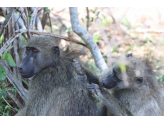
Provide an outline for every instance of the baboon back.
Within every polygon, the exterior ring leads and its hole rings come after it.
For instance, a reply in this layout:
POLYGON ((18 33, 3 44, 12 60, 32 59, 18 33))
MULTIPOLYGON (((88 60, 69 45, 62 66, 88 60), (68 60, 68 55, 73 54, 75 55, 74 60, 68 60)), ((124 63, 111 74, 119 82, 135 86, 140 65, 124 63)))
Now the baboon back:
POLYGON ((26 115, 53 115, 62 116, 64 115, 69 116, 73 116, 80 115, 78 116, 84 115, 88 116, 92 115, 96 115, 96 104, 93 99, 88 93, 88 92, 86 88, 86 81, 77 81, 76 77, 76 73, 72 74, 72 72, 66 74, 62 67, 61 66, 55 67, 55 66, 43 70, 34 77, 31 83, 29 93, 30 98, 29 102, 27 106, 27 111, 26 115))

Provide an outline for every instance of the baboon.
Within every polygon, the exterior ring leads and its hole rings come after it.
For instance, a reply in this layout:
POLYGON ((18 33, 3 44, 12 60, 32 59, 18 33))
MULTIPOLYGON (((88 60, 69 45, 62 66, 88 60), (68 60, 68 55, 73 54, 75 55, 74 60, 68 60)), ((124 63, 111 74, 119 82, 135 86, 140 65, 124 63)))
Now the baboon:
POLYGON ((32 77, 32 80, 30 82, 30 86, 28 92, 28 100, 25 105, 25 106, 17 115, 37 116, 41 115, 61 116, 89 116, 98 115, 98 111, 96 107, 96 101, 88 91, 86 83, 89 83, 86 76, 81 73, 76 69, 74 60, 74 56, 76 56, 76 53, 71 53, 67 51, 61 51, 59 47, 56 45, 55 41, 50 38, 42 36, 35 36, 27 41, 26 47, 25 56, 22 62, 19 66, 19 70, 21 74, 24 78, 28 78, 32 77))
MULTIPOLYGON (((118 64, 116 62, 113 66, 112 69, 112 73, 103 79, 103 86, 108 89, 114 88, 113 92, 113 96, 121 102, 133 115, 138 116, 159 116, 164 115, 164 100, 163 98, 161 89, 159 85, 156 80, 155 76, 150 66, 149 66, 142 61, 138 59, 133 57, 132 54, 128 54, 126 58, 127 62, 126 66, 127 82, 129 84, 125 85, 123 78, 122 72, 118 64)), ((90 88, 93 93, 101 93, 101 88, 100 86, 100 91, 98 85, 92 84, 90 88)))

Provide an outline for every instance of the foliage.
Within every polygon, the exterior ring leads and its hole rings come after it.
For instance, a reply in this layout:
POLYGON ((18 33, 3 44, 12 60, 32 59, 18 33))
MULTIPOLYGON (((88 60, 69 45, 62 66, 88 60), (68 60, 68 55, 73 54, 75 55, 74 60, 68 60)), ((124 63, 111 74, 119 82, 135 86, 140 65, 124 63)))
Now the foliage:
POLYGON ((96 35, 93 37, 95 42, 97 42, 95 43, 99 42, 103 41, 99 39, 100 35, 96 35))

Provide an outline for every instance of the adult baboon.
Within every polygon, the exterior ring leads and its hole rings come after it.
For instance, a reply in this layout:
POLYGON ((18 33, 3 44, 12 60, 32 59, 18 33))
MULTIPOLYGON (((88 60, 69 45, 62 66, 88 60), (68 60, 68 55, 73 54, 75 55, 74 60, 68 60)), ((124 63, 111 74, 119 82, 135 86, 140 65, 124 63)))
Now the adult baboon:
POLYGON ((28 94, 28 100, 25 105, 24 109, 23 109, 16 115, 35 115, 33 116, 43 115, 74 116, 76 115, 81 116, 87 115, 86 116, 98 115, 96 108, 96 102, 92 96, 88 93, 87 84, 88 81, 84 75, 80 75, 77 71, 75 67, 73 59, 76 54, 64 52, 65 51, 60 51, 59 47, 56 45, 55 41, 50 38, 42 36, 34 37, 27 41, 25 56, 22 62, 19 66, 19 69, 22 76, 26 78, 33 77, 30 83, 28 94))
MULTIPOLYGON (((106 88, 111 89, 109 88, 114 88, 114 92, 113 93, 114 97, 118 99, 133 115, 147 116, 157 116, 164 115, 164 100, 163 98, 161 89, 158 84, 151 68, 145 64, 145 63, 140 60, 136 58, 132 57, 132 54, 129 54, 126 59, 128 63, 126 66, 127 81, 126 86, 123 80, 123 77, 122 72, 118 64, 114 64, 112 68, 112 74, 108 75, 107 77, 103 79, 103 86, 106 88)), ((98 85, 92 84, 90 88, 91 88, 91 91, 96 91, 93 93, 100 93, 101 89, 101 87, 99 91, 98 85)))

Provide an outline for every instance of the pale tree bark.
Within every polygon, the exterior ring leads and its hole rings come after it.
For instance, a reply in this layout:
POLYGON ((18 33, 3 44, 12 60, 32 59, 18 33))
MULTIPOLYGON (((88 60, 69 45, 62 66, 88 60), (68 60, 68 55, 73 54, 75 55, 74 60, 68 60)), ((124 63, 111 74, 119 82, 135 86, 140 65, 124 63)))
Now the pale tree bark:
POLYGON ((35 7, 31 16, 30 25, 29 26, 32 31, 34 28, 35 23, 37 14, 39 8, 37 7, 35 7))
POLYGON ((93 39, 93 38, 82 26, 79 21, 78 16, 78 12, 77 7, 70 7, 69 9, 70 13, 70 17, 73 31, 79 36, 81 37, 86 44, 87 46, 90 50, 97 66, 101 71, 103 71, 107 69, 108 69, 108 67, 104 60, 100 51, 96 43, 93 39))
MULTIPOLYGON (((43 31, 43 30, 40 18, 39 17, 37 13, 36 18, 35 22, 36 20, 35 24, 38 31, 43 31)), ((32 7, 30 8, 33 13, 35 9, 36 8, 32 7)), ((41 10, 42 10, 42 9, 41 8, 41 10)), ((41 11, 40 10, 40 12, 41 12, 41 11)))
MULTIPOLYGON (((15 17, 15 21, 16 19, 18 23, 20 29, 26 29, 26 28, 22 19, 20 16, 20 13, 14 13, 15 17)), ((2 11, 2 13, 0 13, 1 14, 5 14, 6 15, 7 8, 5 7, 0 7, 0 8, 2 11)))

